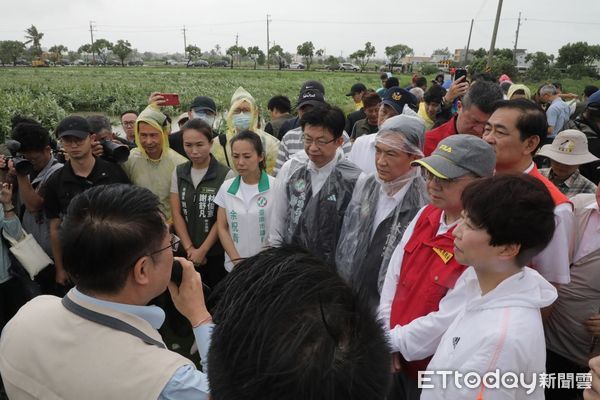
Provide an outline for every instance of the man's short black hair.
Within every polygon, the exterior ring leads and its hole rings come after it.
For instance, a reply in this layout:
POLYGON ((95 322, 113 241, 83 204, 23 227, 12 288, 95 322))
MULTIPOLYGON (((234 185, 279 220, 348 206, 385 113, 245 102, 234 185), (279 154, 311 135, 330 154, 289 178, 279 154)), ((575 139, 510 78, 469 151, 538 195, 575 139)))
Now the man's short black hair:
POLYGON ((420 77, 415 80, 415 87, 424 88, 428 87, 427 86, 427 78, 425 77, 420 77))
POLYGON ((475 106, 484 113, 490 114, 495 110, 494 105, 496 102, 503 99, 503 93, 499 85, 495 82, 481 81, 477 81, 472 83, 468 91, 461 101, 463 108, 468 109, 473 105, 475 106))
POLYGON ((362 96, 363 107, 366 108, 377 106, 381 103, 381 99, 379 95, 374 91, 368 91, 362 96))
POLYGON ((112 125, 109 118, 104 115, 97 114, 95 115, 90 115, 86 118, 90 127, 92 133, 96 134, 106 130, 112 133, 112 125))
POLYGON ((290 247, 269 249, 238 264, 219 286, 214 294, 217 300, 213 315, 215 323, 208 360, 210 367, 208 373, 211 395, 216 400, 300 400, 309 399, 332 400, 337 399, 356 400, 385 398, 389 380, 390 351, 381 326, 373 314, 345 282, 320 259, 302 249, 290 247))
POLYGON ((14 129, 18 124, 23 123, 37 124, 42 125, 38 121, 32 118, 24 116, 19 114, 15 114, 11 119, 11 129, 14 129))
POLYGON ((388 74, 384 72, 385 73, 381 73, 380 76, 380 80, 385 80, 389 79, 389 78, 388 74))
POLYGON ((125 110, 127 111, 123 111, 120 115, 120 118, 121 120, 123 116, 127 114, 135 114, 137 116, 140 114, 137 111, 133 110, 125 110))
POLYGON ((51 144, 50 135, 49 131, 38 123, 34 121, 33 123, 29 122, 19 122, 13 129, 11 135, 12 139, 20 143, 20 152, 33 151, 42 151, 51 144))
POLYGON ((282 113, 291 113, 291 103, 288 97, 280 95, 276 96, 272 97, 269 101, 267 106, 268 110, 272 111, 275 109, 282 113))
POLYGON ((441 104, 443 98, 447 92, 441 85, 433 85, 426 91, 424 95, 424 99, 425 103, 436 103, 441 104))
POLYGON ((543 109, 535 103, 526 99, 515 99, 513 100, 502 100, 495 103, 494 107, 496 110, 504 108, 514 110, 518 110, 521 114, 517 121, 517 128, 520 133, 520 137, 521 141, 524 141, 530 137, 536 135, 540 137, 540 143, 538 147, 542 145, 547 136, 548 126, 547 119, 543 109))
POLYGON ((593 85, 586 85, 583 92, 586 97, 590 97, 592 94, 596 93, 599 89, 597 86, 593 85))
POLYGON ((393 76, 388 78, 384 85, 385 88, 388 89, 392 87, 399 86, 400 86, 398 78, 393 76))
POLYGON ((495 246, 517 244, 521 247, 516 260, 519 266, 523 266, 548 245, 554 233, 555 227, 554 212, 555 204, 548 190, 542 182, 525 174, 517 175, 498 175, 491 177, 477 180, 467 186, 463 192, 461 198, 465 212, 470 220, 476 227, 484 229, 490 236, 490 245, 495 246))
POLYGON ((112 294, 116 293, 124 287, 127 277, 135 263, 140 257, 150 254, 160 246, 168 229, 157 196, 147 189, 133 185, 113 184, 93 187, 78 195, 71 201, 60 231, 60 239, 63 255, 64 268, 78 288, 84 291, 112 294))
POLYGON ((335 139, 341 137, 343 133, 345 125, 345 117, 343 112, 340 108, 324 103, 323 105, 315 106, 311 110, 304 113, 300 121, 303 131, 306 124, 313 126, 320 126, 330 131, 335 139))

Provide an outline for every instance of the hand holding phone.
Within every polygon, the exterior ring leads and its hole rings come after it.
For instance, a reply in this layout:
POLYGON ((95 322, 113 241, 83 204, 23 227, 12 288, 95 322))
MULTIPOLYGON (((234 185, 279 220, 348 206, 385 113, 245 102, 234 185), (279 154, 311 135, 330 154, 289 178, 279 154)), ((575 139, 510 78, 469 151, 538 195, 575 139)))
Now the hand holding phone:
POLYGON ((162 96, 164 99, 161 105, 162 106, 176 106, 180 104, 179 95, 175 93, 162 93, 162 96))

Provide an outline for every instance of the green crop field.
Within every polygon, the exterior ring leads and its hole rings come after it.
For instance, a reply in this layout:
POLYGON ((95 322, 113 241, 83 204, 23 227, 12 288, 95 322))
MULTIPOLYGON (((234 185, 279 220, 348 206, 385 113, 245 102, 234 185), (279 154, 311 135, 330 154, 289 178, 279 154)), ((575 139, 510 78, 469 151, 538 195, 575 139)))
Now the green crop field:
MULTIPOLYGON (((231 96, 238 86, 242 86, 254 96, 261 108, 262 116, 267 116, 266 105, 270 97, 281 94, 287 96, 295 104, 301 84, 308 79, 317 79, 325 85, 327 100, 349 112, 353 107, 351 98, 345 96, 352 84, 360 81, 375 89, 380 87, 379 73, 325 72, 301 71, 206 69, 191 69, 168 67, 91 68, 87 67, 68 67, 64 68, 0 68, 0 134, 5 135, 9 132, 9 123, 11 115, 18 113, 32 116, 40 120, 49 128, 53 127, 59 119, 72 112, 103 112, 113 117, 128 109, 142 109, 147 103, 148 95, 153 91, 179 93, 182 105, 175 109, 169 107, 164 110, 173 116, 183 112, 195 96, 205 95, 213 98, 220 110, 225 111, 229 106, 231 96)), ((406 75, 401 82, 407 85, 410 78, 406 75)))
MULTIPOLYGON (((72 112, 103 112, 114 118, 127 109, 142 109, 146 104, 149 93, 156 91, 180 94, 182 105, 176 109, 169 107, 164 110, 173 117, 186 110, 187 106, 196 95, 205 95, 214 98, 221 112, 228 108, 231 96, 238 86, 242 86, 255 97, 261 109, 263 117, 267 116, 266 105, 270 97, 281 94, 289 97, 295 103, 300 86, 305 80, 314 79, 321 81, 326 89, 326 100, 348 112, 353 110, 352 100, 345 96, 353 83, 362 82, 368 87, 376 89, 380 86, 379 73, 308 71, 231 69, 189 69, 178 67, 56 67, 52 68, 0 68, 0 140, 10 132, 10 118, 17 113, 40 120, 47 128, 52 129, 61 118, 72 112)), ((563 84, 566 91, 581 93, 585 85, 593 82, 564 79, 563 84)), ((403 87, 409 85, 410 75, 400 75, 400 82, 403 87)), ((534 92, 540 83, 528 83, 534 92)))

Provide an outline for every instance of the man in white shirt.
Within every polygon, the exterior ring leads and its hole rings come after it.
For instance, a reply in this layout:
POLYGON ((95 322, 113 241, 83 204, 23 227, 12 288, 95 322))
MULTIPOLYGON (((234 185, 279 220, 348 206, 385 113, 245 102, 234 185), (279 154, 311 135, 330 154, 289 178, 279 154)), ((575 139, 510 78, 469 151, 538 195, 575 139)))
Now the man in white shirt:
MULTIPOLYGON (((387 127, 383 124, 387 121, 398 115, 407 115, 417 117, 418 103, 415 97, 410 92, 398 87, 391 87, 386 93, 380 106, 378 117, 378 123, 380 130, 387 127)), ((375 162, 375 134, 368 135, 364 135, 356 139, 348 156, 349 160, 358 166, 365 174, 376 173, 375 162)))
POLYGON ((346 213, 336 254, 336 267, 338 271, 373 309, 377 309, 381 290, 391 255, 413 217, 428 201, 426 185, 418 169, 411 166, 411 162, 422 156, 424 125, 420 118, 400 115, 391 118, 397 120, 394 128, 380 130, 376 135, 376 174, 369 174, 358 180, 346 213))
POLYGON ((302 115, 301 124, 304 135, 304 149, 308 158, 300 157, 293 157, 284 164, 279 174, 273 190, 273 199, 272 220, 269 237, 269 244, 276 246, 293 243, 297 244, 320 256, 333 267, 336 248, 344 215, 357 179, 361 172, 355 165, 344 159, 339 149, 343 142, 342 134, 345 122, 344 113, 338 108, 325 104, 314 108, 302 115))
POLYGON ((546 248, 531 260, 530 267, 537 270, 540 274, 550 282, 556 284, 565 284, 569 282, 569 267, 573 249, 573 239, 575 223, 571 204, 566 196, 553 184, 539 172, 533 161, 533 155, 544 140, 547 130, 546 116, 540 107, 525 99, 505 100, 496 103, 496 109, 486 123, 484 133, 482 138, 494 148, 496 155, 496 174, 527 174, 534 177, 542 182, 550 192, 555 203, 555 214, 557 218, 557 224, 553 238, 546 248))

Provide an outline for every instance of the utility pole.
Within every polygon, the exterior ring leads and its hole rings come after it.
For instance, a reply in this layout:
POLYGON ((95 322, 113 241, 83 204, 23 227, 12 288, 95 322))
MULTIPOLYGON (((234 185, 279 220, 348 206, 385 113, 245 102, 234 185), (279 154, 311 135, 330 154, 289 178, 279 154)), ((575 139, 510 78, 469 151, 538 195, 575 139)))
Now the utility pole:
POLYGON ((238 41, 239 35, 240 34, 236 33, 236 46, 238 46, 238 41))
POLYGON ((518 24, 517 25, 516 35, 513 53, 513 64, 516 64, 516 54, 518 42, 519 30, 521 23, 521 12, 519 12, 518 24))
POLYGON ((266 24, 267 30, 267 55, 266 53, 267 61, 267 68, 270 69, 270 60, 269 51, 270 47, 269 30, 269 24, 271 20, 269 14, 267 14, 266 24))
POLYGON ((471 21, 471 22, 469 34, 468 39, 468 43, 467 43, 465 55, 464 60, 464 64, 467 65, 468 61, 468 53, 469 51, 471 38, 474 20, 473 18, 471 21))
POLYGON ((184 44, 184 57, 187 57, 187 49, 186 32, 186 28, 184 24, 182 31, 183 32, 184 44))
POLYGON ((495 22, 493 32, 492 39, 489 52, 488 55, 487 68, 491 70, 493 54, 494 52, 497 33, 500 17, 503 1, 504 0, 499 0, 498 5, 495 22))
POLYGON ((94 21, 90 21, 89 23, 91 40, 91 44, 92 60, 92 65, 95 65, 95 54, 93 48, 94 43, 93 34, 94 26, 93 28, 94 21))

